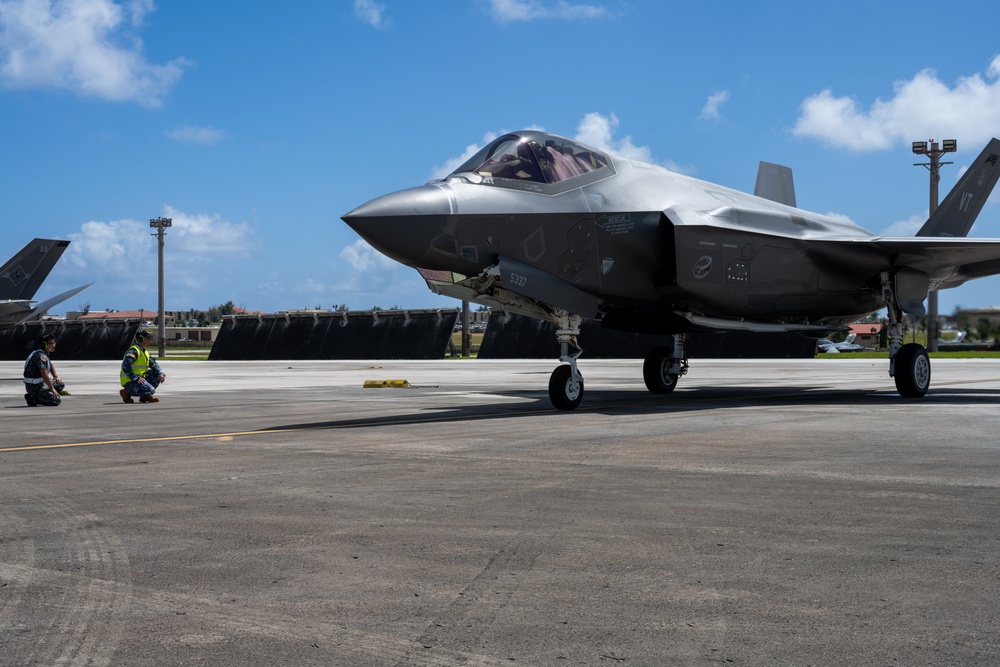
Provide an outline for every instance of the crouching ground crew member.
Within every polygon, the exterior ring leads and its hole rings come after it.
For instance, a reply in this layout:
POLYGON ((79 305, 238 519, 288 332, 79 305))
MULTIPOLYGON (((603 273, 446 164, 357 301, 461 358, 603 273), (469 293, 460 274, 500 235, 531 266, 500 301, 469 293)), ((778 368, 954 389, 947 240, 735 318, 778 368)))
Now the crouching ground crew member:
POLYGON ((41 406, 57 406, 61 404, 60 395, 69 395, 65 390, 65 385, 58 377, 49 355, 55 350, 56 344, 55 337, 50 334, 43 334, 38 341, 38 347, 26 358, 23 374, 26 392, 24 397, 28 407, 41 406))
POLYGON ((121 365, 120 380, 122 387, 119 393, 124 403, 134 403, 132 396, 139 396, 140 403, 150 403, 156 402, 160 400, 153 396, 159 384, 165 381, 165 376, 155 359, 151 357, 146 349, 146 345, 151 339, 150 334, 144 330, 140 330, 135 336, 135 343, 126 352, 121 365))

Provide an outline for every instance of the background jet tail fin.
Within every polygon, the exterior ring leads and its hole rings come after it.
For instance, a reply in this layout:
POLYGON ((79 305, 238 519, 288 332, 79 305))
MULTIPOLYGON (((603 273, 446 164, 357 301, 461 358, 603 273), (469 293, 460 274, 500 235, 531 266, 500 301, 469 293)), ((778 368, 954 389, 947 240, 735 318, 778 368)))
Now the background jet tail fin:
POLYGON ((793 182, 792 171, 789 167, 760 161, 755 186, 754 195, 796 208, 796 201, 793 182))
POLYGON ((19 299, 30 300, 34 295, 69 244, 70 241, 35 238, 0 268, 0 299, 18 300, 19 299))
POLYGON ((966 237, 1000 176, 1000 139, 993 138, 966 171, 941 204, 917 233, 916 236, 953 237, 966 237))

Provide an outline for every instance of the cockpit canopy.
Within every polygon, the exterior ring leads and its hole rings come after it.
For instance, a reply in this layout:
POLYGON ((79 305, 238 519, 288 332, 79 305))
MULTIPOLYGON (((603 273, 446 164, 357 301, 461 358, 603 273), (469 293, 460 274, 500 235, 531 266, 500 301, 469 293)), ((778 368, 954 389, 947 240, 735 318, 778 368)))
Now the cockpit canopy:
POLYGON ((610 162, 606 154, 562 137, 541 132, 525 131, 502 136, 490 143, 453 172, 452 176, 474 175, 483 178, 482 182, 500 184, 495 179, 502 179, 512 185, 516 183, 560 184, 582 176, 592 175, 588 182, 604 176, 600 171, 611 172, 610 162))

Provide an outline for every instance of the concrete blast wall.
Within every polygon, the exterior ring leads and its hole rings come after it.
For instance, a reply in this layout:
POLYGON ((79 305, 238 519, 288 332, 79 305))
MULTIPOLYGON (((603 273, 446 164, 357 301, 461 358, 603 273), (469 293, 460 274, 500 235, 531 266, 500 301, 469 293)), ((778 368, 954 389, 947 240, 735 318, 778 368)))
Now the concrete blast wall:
POLYGON ((15 326, 0 333, 0 360, 24 360, 37 346, 37 341, 43 333, 55 335, 57 346, 52 360, 104 360, 121 359, 132 341, 134 334, 139 328, 139 322, 98 322, 65 321, 61 322, 34 322, 15 326))
MULTIPOLYGON (((767 334, 744 332, 698 333, 688 335, 688 350, 690 358, 813 358, 816 348, 816 341, 797 334, 767 334)), ((559 358, 559 347, 555 336, 556 327, 553 323, 524 316, 494 313, 490 318, 479 353, 479 358, 559 358)), ((673 346, 672 336, 631 333, 602 328, 596 320, 583 320, 578 342, 584 350, 583 358, 643 358, 653 346, 673 346)))
POLYGON ((439 359, 443 358, 459 313, 455 310, 370 311, 226 317, 210 354, 209 360, 340 359, 439 359))

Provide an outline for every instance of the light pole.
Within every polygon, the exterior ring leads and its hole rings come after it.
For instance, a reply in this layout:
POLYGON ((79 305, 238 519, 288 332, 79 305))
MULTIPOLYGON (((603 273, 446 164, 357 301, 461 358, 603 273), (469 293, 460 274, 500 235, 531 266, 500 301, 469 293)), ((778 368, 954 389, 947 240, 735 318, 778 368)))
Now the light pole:
MULTIPOLYGON (((929 216, 933 215, 938 205, 938 184, 940 179, 939 166, 943 164, 954 164, 950 162, 940 162, 940 156, 957 151, 957 139, 942 140, 941 145, 932 140, 928 143, 923 141, 912 142, 912 153, 920 155, 925 155, 930 159, 930 163, 914 163, 914 166, 925 166, 930 172, 929 216)), ((938 349, 938 297, 936 289, 928 293, 928 307, 927 350, 935 353, 938 349)))
POLYGON ((164 288, 164 228, 172 226, 172 218, 167 218, 159 217, 155 219, 150 219, 150 227, 157 229, 158 247, 158 353, 161 358, 165 357, 164 288))

